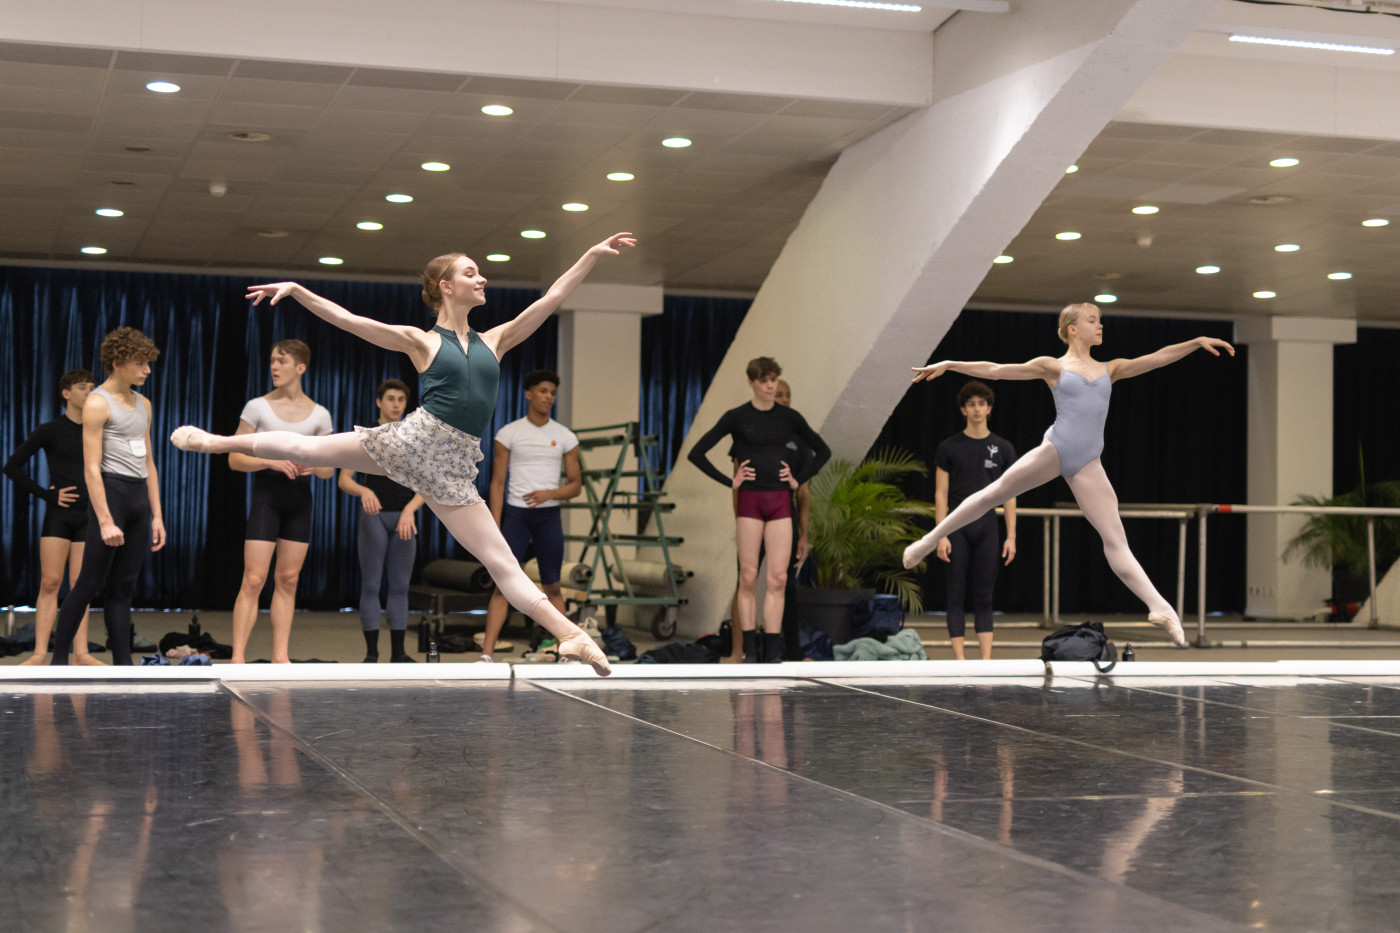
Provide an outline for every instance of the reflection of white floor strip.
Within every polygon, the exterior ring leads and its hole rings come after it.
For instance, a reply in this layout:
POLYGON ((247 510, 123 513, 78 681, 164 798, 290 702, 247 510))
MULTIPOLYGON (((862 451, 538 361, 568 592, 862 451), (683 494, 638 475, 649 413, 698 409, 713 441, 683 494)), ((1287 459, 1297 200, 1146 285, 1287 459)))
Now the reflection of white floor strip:
MULTIPOLYGON (((1191 678, 1235 679, 1249 677, 1293 678, 1342 677, 1400 677, 1400 661, 1354 660, 1243 662, 1120 662, 1109 674, 1099 674, 1090 662, 1053 662, 1025 659, 996 661, 920 661, 786 662, 777 664, 615 664, 610 681, 679 681, 716 680, 781 681, 825 679, 986 682, 995 678, 1151 678, 1181 683, 1191 678)), ((515 679, 534 681, 601 681, 588 665, 579 664, 491 664, 453 662, 415 665, 365 664, 216 665, 205 667, 44 667, 13 665, 0 666, 0 691, 6 684, 135 682, 164 684, 230 682, 368 682, 497 681, 515 679)))

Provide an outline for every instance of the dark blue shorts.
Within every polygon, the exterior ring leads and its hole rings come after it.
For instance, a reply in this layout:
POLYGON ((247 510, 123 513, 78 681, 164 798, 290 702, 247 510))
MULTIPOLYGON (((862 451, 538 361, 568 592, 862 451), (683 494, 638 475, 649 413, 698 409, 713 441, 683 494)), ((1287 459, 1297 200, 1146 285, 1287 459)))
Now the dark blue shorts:
POLYGON ((503 508, 501 530, 517 561, 524 563, 528 547, 531 543, 538 563, 541 584, 555 584, 560 582, 564 548, 561 509, 557 507, 529 508, 516 507, 506 504, 503 508))

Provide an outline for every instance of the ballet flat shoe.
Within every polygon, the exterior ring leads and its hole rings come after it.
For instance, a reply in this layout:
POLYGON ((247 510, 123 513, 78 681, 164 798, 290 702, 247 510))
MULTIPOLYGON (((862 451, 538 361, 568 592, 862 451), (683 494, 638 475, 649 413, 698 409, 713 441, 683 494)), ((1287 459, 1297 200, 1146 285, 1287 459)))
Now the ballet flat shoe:
POLYGON ((902 561, 903 567, 907 570, 913 569, 924 559, 925 555, 919 553, 919 542, 915 542, 907 547, 904 551, 902 561))
POLYGON ((179 449, 185 451, 204 453, 208 452, 209 439, 211 435, 207 432, 194 426, 185 425, 177 428, 170 436, 171 443, 179 449))
POLYGON ((1150 613, 1147 620, 1153 625, 1164 629, 1171 639, 1174 645, 1179 648, 1187 648, 1188 644, 1181 623, 1174 613, 1169 614, 1163 613, 1150 613))
POLYGON ((560 641, 557 647, 560 660, 573 660, 582 661, 589 664, 599 676, 608 676, 612 671, 606 656, 588 636, 581 631, 575 635, 560 641))

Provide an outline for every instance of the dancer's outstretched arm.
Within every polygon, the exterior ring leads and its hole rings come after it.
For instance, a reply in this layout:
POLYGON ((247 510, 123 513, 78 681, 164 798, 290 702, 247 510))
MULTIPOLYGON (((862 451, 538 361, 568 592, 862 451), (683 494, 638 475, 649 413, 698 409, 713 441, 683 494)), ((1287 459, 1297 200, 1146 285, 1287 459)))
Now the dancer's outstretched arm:
POLYGON ((1059 378, 1061 371, 1059 364, 1051 357, 1043 356, 1034 358, 1024 363, 1008 364, 987 362, 945 361, 922 367, 913 367, 915 383, 934 379, 949 371, 984 379, 1022 380, 1043 379, 1052 382, 1059 378))
POLYGON ((1177 361, 1198 349, 1204 349, 1218 357, 1222 348, 1233 357, 1235 352, 1232 345, 1221 339, 1205 337, 1199 337, 1192 340, 1162 348, 1150 354, 1134 358, 1120 358, 1109 361, 1107 365, 1112 380, 1116 381, 1143 374, 1177 361))
POLYGON ((292 281, 250 286, 246 297, 256 306, 266 297, 270 305, 275 305, 283 298, 289 296, 321 319, 382 348, 407 354, 420 372, 426 368, 437 348, 429 343, 426 330, 404 325, 392 325, 357 315, 292 281))
POLYGON ((566 298, 588 274, 601 256, 606 254, 617 255, 620 247, 634 247, 637 240, 629 233, 618 233, 590 249, 567 271, 552 284, 545 294, 513 319, 482 334, 482 338, 493 348, 498 358, 510 349, 526 340, 551 314, 555 313, 566 298))

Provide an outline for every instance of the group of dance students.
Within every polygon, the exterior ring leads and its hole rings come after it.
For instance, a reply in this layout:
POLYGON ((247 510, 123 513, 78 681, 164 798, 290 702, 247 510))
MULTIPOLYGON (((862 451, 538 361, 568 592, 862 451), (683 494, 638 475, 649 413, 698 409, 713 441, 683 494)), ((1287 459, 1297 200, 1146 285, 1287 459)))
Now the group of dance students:
MULTIPOLYGON (((291 281, 249 287, 252 305, 292 298, 316 316, 381 348, 406 353, 421 376, 421 405, 404 418, 408 387, 391 379, 378 389, 379 425, 332 434, 329 414, 299 391, 309 352, 299 341, 283 341, 273 348, 273 393, 249 402, 232 437, 182 425, 169 438, 180 451, 229 455, 232 469, 298 478, 342 471, 341 489, 361 497, 367 514, 398 513, 380 537, 408 539, 415 530, 413 515, 425 503, 489 572, 501 596, 556 638, 560 659, 586 662, 601 676, 611 672, 606 655, 527 577, 475 485, 483 432, 495 409, 501 355, 530 336, 557 309, 600 259, 637 243, 630 233, 618 233, 591 248, 539 298, 514 319, 481 333, 470 328, 469 312, 485 302, 485 279, 476 263, 461 252, 438 256, 423 271, 422 299, 437 315, 432 329, 386 324, 351 312, 291 281), (402 489, 395 509, 383 509, 383 476, 402 489), (368 485, 356 484, 349 473, 365 474, 368 485)), ((152 455, 150 401, 138 393, 160 351, 151 339, 127 326, 106 335, 99 354, 108 378, 99 386, 85 370, 68 371, 60 382, 66 413, 35 432, 5 465, 5 472, 49 504, 41 537, 43 579, 37 607, 35 656, 28 663, 42 663, 67 556, 72 588, 57 614, 52 665, 100 663, 87 652, 87 606, 105 585, 104 619, 115 664, 130 664, 130 603, 145 556, 166 544, 157 475, 152 455), (52 486, 46 490, 18 468, 40 448, 47 452, 52 486)), ((1155 588, 1129 549, 1112 487, 1099 460, 1112 384, 1179 360, 1195 350, 1235 352, 1224 340, 1200 337, 1137 358, 1095 362, 1091 350, 1102 343, 1103 324, 1097 306, 1075 303, 1061 311, 1058 332, 1068 351, 1016 364, 945 361, 914 369, 916 384, 952 371, 982 379, 1043 379, 1055 398, 1056 418, 1041 444, 971 493, 904 553, 904 567, 913 568, 937 549, 946 561, 950 535, 1015 497, 1062 474, 1103 543, 1110 567, 1148 608, 1149 620, 1185 647, 1178 615, 1155 588)), ((733 490, 740 572, 734 607, 738 646, 752 660, 758 651, 755 593, 760 554, 805 554, 806 540, 794 541, 791 496, 824 466, 831 450, 794 409, 777 401, 781 369, 767 357, 748 365, 752 401, 727 412, 696 444, 689 459, 704 472, 733 490), (731 437, 731 474, 716 468, 705 456, 725 436, 731 437)), ((235 662, 240 661, 257 614, 257 603, 275 547, 278 559, 273 606, 274 661, 285 662, 296 581, 308 536, 279 529, 270 538, 250 526, 243 583, 234 609, 235 662)), ((786 562, 770 560, 763 624, 765 659, 780 659, 786 562)), ((258 482, 253 499, 278 496, 275 484, 258 482)), ((402 655, 402 627, 391 620, 395 657, 402 655)), ((271 501, 253 515, 287 511, 271 501)))

